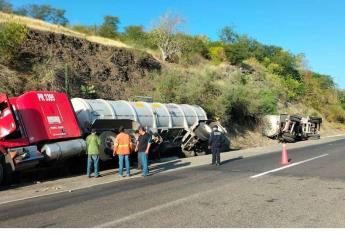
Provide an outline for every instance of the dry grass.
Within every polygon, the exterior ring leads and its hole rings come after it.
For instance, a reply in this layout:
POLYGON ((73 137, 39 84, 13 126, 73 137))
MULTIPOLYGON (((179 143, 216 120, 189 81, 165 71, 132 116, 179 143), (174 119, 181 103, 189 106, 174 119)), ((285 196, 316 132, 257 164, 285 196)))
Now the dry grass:
POLYGON ((97 43, 108 46, 122 47, 126 48, 130 48, 131 47, 121 42, 115 40, 104 38, 96 36, 89 36, 85 34, 77 32, 73 30, 66 27, 45 22, 41 20, 31 18, 17 15, 0 12, 0 22, 13 22, 25 25, 30 28, 42 31, 46 31, 51 32, 62 34, 75 37, 80 38, 87 40, 91 42, 97 43))
POLYGON ((256 131, 246 131, 243 135, 239 135, 230 139, 231 141, 231 148, 234 149, 245 149, 249 148, 258 147, 269 146, 277 143, 279 141, 271 139, 270 139, 262 135, 260 131, 258 130, 254 130, 256 131))

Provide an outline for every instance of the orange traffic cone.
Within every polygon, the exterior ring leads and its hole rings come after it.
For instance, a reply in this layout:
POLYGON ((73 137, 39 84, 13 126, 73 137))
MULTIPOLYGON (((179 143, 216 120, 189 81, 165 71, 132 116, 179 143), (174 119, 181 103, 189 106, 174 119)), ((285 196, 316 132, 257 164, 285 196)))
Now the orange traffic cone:
POLYGON ((289 161, 288 156, 288 155, 286 147, 286 144, 283 144, 282 147, 282 156, 281 163, 282 165, 286 165, 289 164, 290 159, 289 161))

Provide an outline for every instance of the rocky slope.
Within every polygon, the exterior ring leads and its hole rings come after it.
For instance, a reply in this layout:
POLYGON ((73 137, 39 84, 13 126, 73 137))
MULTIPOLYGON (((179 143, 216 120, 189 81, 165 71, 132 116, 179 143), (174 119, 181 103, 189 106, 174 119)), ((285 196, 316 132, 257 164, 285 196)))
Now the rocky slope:
MULTIPOLYGON (((63 91, 66 80, 71 84, 71 95, 78 97, 81 85, 94 86, 98 96, 107 99, 113 99, 126 98, 122 88, 125 88, 126 84, 139 80, 154 70, 160 70, 161 64, 149 54, 135 49, 107 46, 92 42, 85 39, 46 31, 41 31, 34 29, 29 29, 27 38, 14 59, 5 65, 0 65, 0 76, 2 89, 7 88, 6 84, 17 83, 24 83, 23 90, 49 88, 63 91), (34 83, 36 80, 44 80, 39 83, 34 83)), ((19 89, 13 92, 17 94, 23 92, 19 89)))

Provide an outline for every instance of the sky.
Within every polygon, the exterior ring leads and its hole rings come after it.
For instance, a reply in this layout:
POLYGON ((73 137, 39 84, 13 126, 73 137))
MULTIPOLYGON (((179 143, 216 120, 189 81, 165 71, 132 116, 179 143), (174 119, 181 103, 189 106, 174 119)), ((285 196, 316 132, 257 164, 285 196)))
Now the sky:
POLYGON ((295 54, 304 53, 310 69, 316 72, 332 76, 340 88, 345 88, 345 12, 345 0, 339 0, 207 0, 75 0, 8 0, 16 7, 28 4, 48 4, 54 7, 66 10, 66 15, 71 24, 84 24, 88 25, 101 24, 105 15, 112 15, 120 17, 120 32, 126 25, 141 25, 149 30, 155 20, 168 11, 181 15, 187 21, 184 30, 188 33, 206 35, 213 40, 217 40, 221 28, 228 25, 234 27, 235 31, 249 36, 265 44, 280 46, 295 54))

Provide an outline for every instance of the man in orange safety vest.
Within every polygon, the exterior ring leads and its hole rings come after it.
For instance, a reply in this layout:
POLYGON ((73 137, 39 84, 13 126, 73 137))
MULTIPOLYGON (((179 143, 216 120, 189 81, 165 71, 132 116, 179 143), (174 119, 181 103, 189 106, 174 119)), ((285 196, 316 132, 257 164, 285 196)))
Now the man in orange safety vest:
POLYGON ((123 173, 123 160, 125 159, 126 170, 127 176, 128 178, 130 175, 130 169, 129 156, 132 150, 132 144, 130 135, 126 133, 123 127, 120 127, 119 131, 120 131, 115 140, 114 149, 114 153, 113 151, 114 156, 117 154, 119 158, 119 175, 124 178, 123 173))

